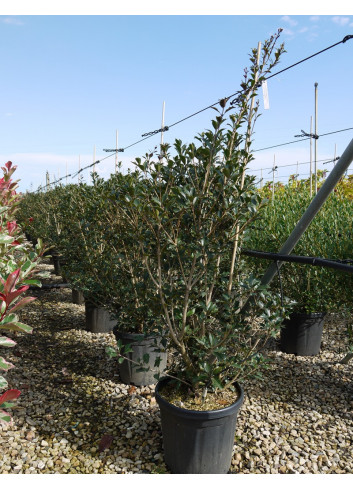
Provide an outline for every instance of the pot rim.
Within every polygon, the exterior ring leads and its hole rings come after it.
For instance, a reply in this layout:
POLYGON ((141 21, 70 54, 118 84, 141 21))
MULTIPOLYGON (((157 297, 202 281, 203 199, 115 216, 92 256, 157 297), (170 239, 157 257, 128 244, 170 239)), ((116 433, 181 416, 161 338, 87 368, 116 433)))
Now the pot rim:
POLYGON ((237 381, 233 384, 236 388, 238 392, 239 396, 235 402, 228 406, 215 410, 204 410, 206 411, 193 410, 180 407, 174 405, 162 397, 159 392, 159 388, 163 385, 172 379, 168 377, 163 377, 157 382, 155 389, 155 397, 158 404, 165 407, 179 416, 187 417, 192 418, 196 416, 200 418, 210 419, 224 417, 231 415, 235 411, 236 413, 241 406, 244 400, 244 392, 242 387, 237 381))
POLYGON ((309 313, 303 312, 292 312, 291 314, 290 312, 289 319, 291 319, 292 317, 307 318, 323 318, 328 314, 325 312, 313 312, 309 313))
POLYGON ((161 339, 162 337, 159 333, 154 334, 134 333, 130 332, 120 331, 119 328, 119 322, 112 330, 115 336, 118 337, 116 336, 124 337, 124 339, 126 339, 134 341, 142 341, 152 339, 161 339))

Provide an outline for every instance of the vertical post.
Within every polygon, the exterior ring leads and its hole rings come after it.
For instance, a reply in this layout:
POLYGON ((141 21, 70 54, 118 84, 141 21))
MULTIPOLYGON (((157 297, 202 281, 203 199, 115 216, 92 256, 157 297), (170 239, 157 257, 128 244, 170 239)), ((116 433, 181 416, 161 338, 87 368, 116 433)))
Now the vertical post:
POLYGON ((115 173, 117 173, 118 159, 118 130, 116 130, 116 145, 115 162, 115 173))
POLYGON ((298 187, 298 183, 299 171, 299 164, 297 160, 296 171, 296 188, 298 187))
POLYGON ((275 178, 274 176, 276 167, 275 164, 275 156, 274 154, 274 159, 272 171, 273 175, 272 184, 272 204, 274 201, 274 190, 275 178))
POLYGON ((315 165, 314 163, 315 171, 315 195, 317 192, 317 134, 317 93, 318 91, 317 86, 318 88, 318 83, 316 82, 314 86, 315 86, 315 148, 314 152, 315 156, 315 165))
POLYGON ((335 167, 336 161, 336 145, 335 143, 334 157, 334 161, 333 162, 335 167))
POLYGON ((161 162, 163 158, 162 147, 164 140, 164 129, 165 111, 165 101, 163 101, 162 113, 161 132, 160 150, 160 155, 159 159, 161 162))
POLYGON ((50 172, 46 171, 46 186, 47 190, 49 189, 50 181, 49 173, 50 172))
POLYGON ((311 116, 310 119, 310 197, 312 197, 313 193, 313 136, 312 138, 313 130, 313 116, 311 116))

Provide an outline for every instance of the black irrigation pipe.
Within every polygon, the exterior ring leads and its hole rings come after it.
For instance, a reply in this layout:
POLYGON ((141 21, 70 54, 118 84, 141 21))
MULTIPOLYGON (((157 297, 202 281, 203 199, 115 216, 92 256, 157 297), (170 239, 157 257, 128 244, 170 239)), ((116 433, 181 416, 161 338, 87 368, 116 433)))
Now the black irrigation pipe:
POLYGON ((266 259, 276 261, 283 261, 299 263, 336 269, 339 270, 350 273, 353 273, 353 266, 348 265, 343 263, 339 261, 328 260, 323 258, 292 255, 278 254, 280 253, 265 252, 253 250, 242 250, 241 254, 258 258, 266 259))
MULTIPOLYGON (((206 107, 167 126, 167 125, 159 129, 146 133, 141 136, 142 138, 126 147, 117 149, 104 149, 103 151, 111 152, 113 153, 104 158, 82 168, 74 174, 67 175, 66 177, 62 177, 49 184, 39 187, 36 192, 46 188, 51 185, 54 185, 70 175, 73 178, 83 171, 95 165, 119 152, 123 152, 127 149, 161 132, 167 131, 172 127, 209 109, 216 106, 221 102, 237 96, 229 103, 232 105, 237 102, 242 95, 246 95, 249 89, 242 89, 206 107)), ((319 51, 271 75, 262 78, 261 82, 257 82, 260 87, 262 82, 270 79, 314 57, 342 43, 346 43, 348 40, 353 39, 353 35, 346 35, 342 40, 319 51)), ((286 144, 291 144, 292 143, 284 143, 286 144)), ((259 149, 254 151, 260 151, 259 149)), ((316 137, 320 136, 315 135, 316 137)))
POLYGON ((29 286, 29 290, 47 290, 63 288, 71 288, 71 285, 67 283, 63 283, 65 284, 42 284, 41 287, 35 286, 36 285, 31 285, 29 286))

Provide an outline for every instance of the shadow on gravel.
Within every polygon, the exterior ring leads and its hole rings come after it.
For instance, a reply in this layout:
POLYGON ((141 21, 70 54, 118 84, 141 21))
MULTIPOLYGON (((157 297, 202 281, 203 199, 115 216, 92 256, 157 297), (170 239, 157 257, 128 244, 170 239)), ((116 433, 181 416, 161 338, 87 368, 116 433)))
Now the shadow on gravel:
POLYGON ((266 398, 271 402, 282 402, 304 410, 310 411, 314 409, 320 413, 330 412, 330 414, 343 418, 351 418, 352 414, 353 384, 351 379, 339 365, 316 357, 315 363, 306 362, 302 357, 287 354, 276 358, 272 364, 270 369, 264 372, 264 379, 255 383, 251 382, 247 387, 249 397, 266 398))

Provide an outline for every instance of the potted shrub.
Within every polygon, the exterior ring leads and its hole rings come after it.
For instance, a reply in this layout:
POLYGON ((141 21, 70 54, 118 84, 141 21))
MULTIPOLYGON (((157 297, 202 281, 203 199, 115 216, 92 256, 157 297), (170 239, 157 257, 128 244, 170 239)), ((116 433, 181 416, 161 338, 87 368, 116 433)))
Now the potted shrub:
POLYGON ((126 175, 118 174, 112 175, 107 182, 94 176, 94 184, 98 201, 105 203, 99 206, 99 215, 94 219, 95 229, 99 236, 101 245, 99 257, 100 262, 99 271, 96 275, 96 283, 105 291, 107 307, 115 321, 116 325, 113 330, 117 343, 117 350, 110 348, 107 353, 112 357, 118 356, 120 377, 123 382, 140 386, 153 384, 157 383, 156 376, 160 375, 166 367, 167 360, 166 343, 164 339, 158 332, 158 322, 160 317, 154 284, 150 280, 144 266, 140 248, 136 245, 133 225, 126 218, 124 207, 126 201, 135 187, 137 175, 133 172, 126 175))
POLYGON ((157 160, 152 152, 135 162, 141 176, 125 200, 126 222, 131 223, 144 265, 153 286, 149 290, 151 304, 157 292, 161 317, 158 326, 162 335, 168 337, 173 360, 167 371, 167 376, 158 382, 156 388, 156 399, 160 407, 165 461, 173 473, 226 473, 230 465, 237 413, 243 401, 242 385, 250 375, 259 375, 259 369, 266 366, 267 359, 261 350, 269 338, 279 331, 284 312, 278 294, 272 293, 250 274, 240 256, 239 249, 253 222, 259 218, 264 202, 256 191, 253 178, 244 173, 250 158, 250 139, 258 108, 251 103, 261 80, 277 62, 283 49, 283 45, 275 51, 276 35, 264 44, 260 64, 256 63, 256 49, 252 53, 250 70, 246 71, 242 86, 243 92, 236 101, 222 100, 212 123, 213 129, 200 134, 192 144, 185 145, 177 139, 174 146, 175 156, 171 155, 169 145, 162 146, 162 153, 157 160))
MULTIPOLYGON (((274 290, 283 289, 283 293, 295 302, 290 316, 284 322, 280 337, 280 343, 282 351, 303 356, 316 355, 320 350, 326 313, 338 313, 351 307, 352 302, 349 293, 352 286, 352 275, 331 269, 301 264, 284 262, 280 271, 280 278, 275 279, 270 286, 274 290)), ((331 195, 293 250, 293 254, 331 259, 335 260, 339 259, 344 260, 351 256, 351 239, 353 232, 351 217, 353 209, 353 203, 342 191, 342 185, 339 185, 335 192, 331 195)), ((275 200, 265 209, 261 224, 253 227, 246 247, 262 251, 277 252, 288 237, 310 202, 310 190, 307 179, 294 183, 290 183, 277 189, 275 200)), ((248 258, 248 263, 254 268, 264 271, 268 264, 265 260, 256 260, 248 258)), ((267 189, 262 191, 265 196, 269 196, 267 189)))

